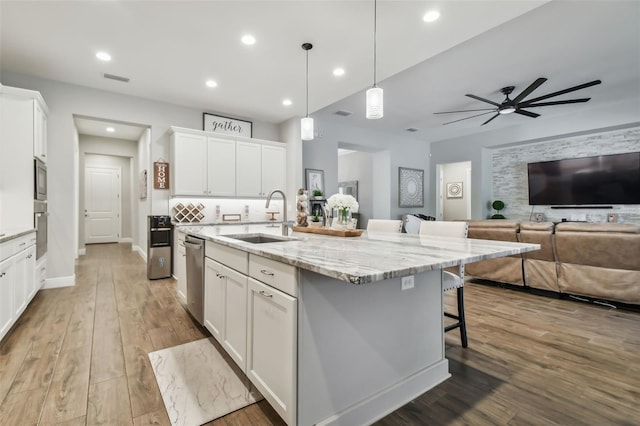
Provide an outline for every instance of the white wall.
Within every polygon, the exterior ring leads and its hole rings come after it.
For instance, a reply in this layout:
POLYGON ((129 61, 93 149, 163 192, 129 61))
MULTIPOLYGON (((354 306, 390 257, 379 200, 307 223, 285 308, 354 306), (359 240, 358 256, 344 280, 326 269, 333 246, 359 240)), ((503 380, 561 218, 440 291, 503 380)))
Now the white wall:
MULTIPOLYGON (((48 278, 65 278, 74 283, 74 250, 77 245, 77 224, 74 220, 75 212, 74 191, 69 189, 75 187, 74 167, 75 155, 73 143, 75 130, 73 119, 73 114, 146 125, 151 128, 148 159, 155 162, 159 157, 169 159, 169 137, 167 131, 170 125, 198 129, 202 126, 202 110, 78 86, 19 74, 3 69, 1 84, 40 91, 50 109, 48 120, 48 145, 49 208, 51 213, 49 223, 49 239, 51 248, 48 252, 48 278)), ((150 189, 150 214, 168 214, 168 191, 150 189)), ((279 137, 278 125, 253 120, 253 134, 256 138, 275 140, 279 137)), ((150 163, 141 165, 151 171, 150 163)), ((208 111, 224 115, 225 111, 208 111)), ((250 120, 250 117, 237 117, 250 120)))
MULTIPOLYGON (((147 234, 147 217, 151 212, 151 203, 149 198, 140 198, 140 188, 141 174, 142 170, 147 169, 150 162, 149 152, 151 143, 151 129, 149 128, 142 134, 137 142, 137 156, 138 162, 135 168, 133 179, 134 197, 137 201, 134 205, 134 216, 136 220, 133 227, 134 241, 133 240, 132 250, 137 251, 142 258, 146 261, 147 234)), ((148 176, 147 181, 147 187, 149 187, 150 178, 148 176)))

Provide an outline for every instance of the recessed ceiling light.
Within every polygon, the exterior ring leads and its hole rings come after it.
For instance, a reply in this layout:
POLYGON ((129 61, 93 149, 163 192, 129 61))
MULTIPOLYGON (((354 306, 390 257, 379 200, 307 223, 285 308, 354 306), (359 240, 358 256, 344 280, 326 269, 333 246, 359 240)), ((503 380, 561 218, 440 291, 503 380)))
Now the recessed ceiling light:
POLYGON ((435 21, 440 17, 440 13, 437 11, 433 10, 426 13, 423 17, 424 22, 430 23, 435 21))
POLYGON ((292 105, 292 101, 289 99, 284 99, 282 102, 282 103, 284 106, 288 106, 292 105))
POLYGON ((255 37, 249 34, 245 34, 241 39, 242 43, 243 43, 246 45, 251 45, 255 44, 256 40, 255 37))
POLYGON ((335 68, 333 71, 333 75, 336 76, 341 76, 345 74, 345 70, 342 68, 335 68))
POLYGON ((213 88, 217 87, 218 83, 216 81, 212 80, 207 80, 205 84, 206 84, 207 87, 213 88))
POLYGON ((102 52, 102 51, 96 53, 96 58, 103 61, 110 61, 111 59, 111 55, 106 52, 102 52))
POLYGON ((107 127, 106 130, 107 132, 111 133, 115 132, 115 129, 112 127, 107 127))

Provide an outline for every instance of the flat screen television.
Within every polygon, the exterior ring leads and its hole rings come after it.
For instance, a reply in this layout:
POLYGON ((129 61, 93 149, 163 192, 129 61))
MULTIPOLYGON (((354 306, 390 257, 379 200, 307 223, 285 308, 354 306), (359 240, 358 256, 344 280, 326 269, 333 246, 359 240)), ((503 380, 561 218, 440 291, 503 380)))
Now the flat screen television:
POLYGON ((592 205, 615 204, 640 204, 640 152, 578 158, 532 163, 528 163, 528 177, 529 205, 592 205))

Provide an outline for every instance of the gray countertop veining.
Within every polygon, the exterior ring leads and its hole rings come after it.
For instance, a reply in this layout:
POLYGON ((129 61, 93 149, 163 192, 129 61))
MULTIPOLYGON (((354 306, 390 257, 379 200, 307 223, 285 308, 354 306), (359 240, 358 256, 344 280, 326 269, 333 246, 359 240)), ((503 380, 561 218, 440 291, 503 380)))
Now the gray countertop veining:
POLYGON ((33 232, 35 232, 35 228, 22 228, 18 229, 8 229, 0 231, 0 244, 15 239, 33 232))
POLYGON ((225 235, 256 233, 280 235, 279 224, 275 226, 263 225, 212 226, 194 226, 182 227, 182 231, 190 235, 255 254, 331 277, 355 284, 361 284, 419 273, 477 261, 522 253, 539 249, 540 245, 488 240, 434 237, 405 234, 363 232, 361 237, 339 237, 295 232, 291 234, 293 241, 255 244, 225 237, 225 235))

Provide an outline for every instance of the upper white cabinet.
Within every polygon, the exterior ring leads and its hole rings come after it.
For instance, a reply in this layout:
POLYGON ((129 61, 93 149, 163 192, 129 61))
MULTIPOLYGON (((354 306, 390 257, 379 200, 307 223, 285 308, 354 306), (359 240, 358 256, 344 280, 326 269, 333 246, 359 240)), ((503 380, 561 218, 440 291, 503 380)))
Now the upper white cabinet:
POLYGON ((273 189, 286 189, 286 151, 285 144, 246 138, 235 138, 218 135, 208 132, 171 127, 171 156, 174 166, 171 176, 172 181, 171 190, 173 196, 257 197, 264 197, 273 189))
POLYGON ((270 191, 276 189, 285 190, 285 171, 286 151, 283 147, 268 145, 258 145, 254 143, 237 142, 236 148, 237 152, 236 172, 237 192, 237 196, 257 197, 267 196, 270 191))
MULTIPOLYGON (((33 228, 34 170, 34 156, 46 155, 46 117, 48 110, 39 92, 4 86, 0 86, 0 203, 3 207, 0 211, 0 223, 4 229, 33 228)), ((41 157, 45 162, 47 157, 41 157)))
POLYGON ((34 156, 45 162, 47 161, 47 115, 43 106, 38 99, 34 99, 33 105, 34 111, 33 113, 34 117, 34 140, 33 144, 34 156))
POLYGON ((203 196, 208 195, 207 154, 207 137, 198 135, 173 133, 171 140, 171 155, 174 172, 170 174, 171 181, 171 190, 174 195, 197 196, 203 196))

